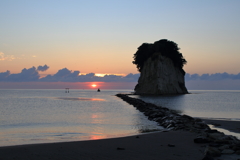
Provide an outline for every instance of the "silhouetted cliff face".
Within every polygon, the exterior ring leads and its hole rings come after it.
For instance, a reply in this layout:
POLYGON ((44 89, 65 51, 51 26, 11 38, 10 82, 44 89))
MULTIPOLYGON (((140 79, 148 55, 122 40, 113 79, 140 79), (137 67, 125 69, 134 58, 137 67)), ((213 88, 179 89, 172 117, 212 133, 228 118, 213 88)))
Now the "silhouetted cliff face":
POLYGON ((182 68, 176 67, 171 59, 156 52, 149 58, 144 62, 144 65, 141 71, 141 74, 139 78, 138 83, 135 87, 135 93, 138 94, 184 94, 188 93, 187 88, 186 90, 184 78, 185 73, 182 68))

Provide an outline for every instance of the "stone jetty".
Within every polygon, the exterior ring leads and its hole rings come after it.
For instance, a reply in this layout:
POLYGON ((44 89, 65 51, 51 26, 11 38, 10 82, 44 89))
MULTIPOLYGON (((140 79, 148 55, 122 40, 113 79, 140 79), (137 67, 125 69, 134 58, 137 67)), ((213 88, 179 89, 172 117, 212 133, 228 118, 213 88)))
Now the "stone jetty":
POLYGON ((226 135, 223 133, 216 130, 211 129, 205 122, 198 118, 194 118, 190 116, 186 115, 179 115, 176 111, 149 103, 147 103, 139 99, 130 97, 125 94, 117 94, 116 96, 122 99, 128 103, 132 105, 141 112, 143 112, 146 117, 150 120, 155 121, 161 126, 167 129, 172 130, 183 130, 192 132, 197 133, 196 138, 192 141, 195 143, 201 143, 206 146, 204 154, 205 154, 203 160, 214 160, 214 157, 218 157, 225 154, 236 154, 240 155, 240 140, 235 137, 230 135, 226 135))

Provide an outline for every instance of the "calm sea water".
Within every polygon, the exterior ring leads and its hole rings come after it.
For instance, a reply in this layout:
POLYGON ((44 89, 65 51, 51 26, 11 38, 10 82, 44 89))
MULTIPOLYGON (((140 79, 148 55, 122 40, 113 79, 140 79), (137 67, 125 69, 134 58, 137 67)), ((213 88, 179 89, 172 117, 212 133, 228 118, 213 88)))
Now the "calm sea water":
POLYGON ((190 94, 179 95, 169 96, 133 96, 131 97, 139 98, 147 102, 153 103, 160 106, 166 107, 171 109, 176 110, 181 114, 185 114, 189 115, 193 117, 208 118, 220 119, 231 120, 240 120, 240 91, 238 90, 213 90, 215 91, 207 90, 190 90, 190 94))
POLYGON ((65 90, 0 90, 0 146, 37 143, 71 141, 108 138, 136 134, 148 129, 163 129, 156 124, 156 122, 149 121, 143 114, 114 95, 121 92, 131 92, 129 91, 105 91, 99 92, 88 90, 72 90, 68 93, 65 93, 65 90))
MULTIPOLYGON (((108 138, 137 134, 144 130, 153 129, 163 129, 155 122, 149 121, 145 116, 133 107, 115 96, 118 93, 130 93, 130 90, 112 91, 104 91, 98 92, 91 90, 70 90, 70 93, 65 93, 65 90, 0 90, 0 146, 37 143, 53 142, 72 141, 108 138)), ((240 120, 240 91, 190 91, 191 94, 172 96, 132 96, 145 100, 143 101, 154 103, 161 106, 176 110, 180 113, 196 117, 212 118, 234 120, 240 120)))
MULTIPOLYGON (((193 117, 215 119, 232 121, 230 120, 240 121, 240 91, 238 90, 189 90, 190 94, 181 95, 167 96, 141 96, 133 95, 132 97, 141 99, 146 102, 153 103, 157 105, 169 108, 178 111, 179 114, 184 114, 189 115, 193 117)), ((233 132, 211 125, 209 126, 213 129, 216 129, 223 132, 227 135, 232 135, 238 137, 240 140, 240 134, 233 132)))

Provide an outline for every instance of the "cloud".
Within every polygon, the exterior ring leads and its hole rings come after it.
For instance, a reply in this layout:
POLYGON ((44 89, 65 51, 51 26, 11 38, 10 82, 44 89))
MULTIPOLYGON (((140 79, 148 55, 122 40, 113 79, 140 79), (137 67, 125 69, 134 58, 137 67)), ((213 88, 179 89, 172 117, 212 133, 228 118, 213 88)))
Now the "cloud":
POLYGON ((10 75, 10 71, 6 70, 8 71, 0 73, 0 81, 6 81, 7 77, 10 75))
MULTIPOLYGON (((0 81, 9 82, 63 82, 92 82, 96 81, 101 82, 137 82, 140 75, 139 73, 135 74, 130 73, 126 76, 110 74, 111 75, 106 75, 102 77, 96 76, 95 73, 89 73, 85 75, 81 75, 79 71, 73 71, 66 68, 63 68, 59 70, 53 75, 48 75, 45 77, 40 78, 39 72, 45 71, 50 67, 46 65, 42 66, 41 65, 37 67, 37 68, 33 66, 33 67, 28 69, 24 68, 21 72, 21 73, 16 74, 12 74, 8 71, 0 73, 0 81)), ((240 80, 240 73, 238 74, 231 74, 224 72, 225 73, 205 74, 200 75, 198 74, 188 74, 188 72, 185 76, 185 81, 187 82, 198 81, 209 81, 214 82, 212 81, 231 80, 240 80)))
POLYGON ((52 75, 47 75, 47 76, 40 79, 39 80, 39 81, 48 82, 80 82, 79 79, 80 71, 72 71, 66 68, 62 68, 64 69, 60 69, 56 74, 52 75))
POLYGON ((62 68, 64 69, 60 69, 56 74, 52 75, 47 75, 47 76, 40 79, 39 80, 39 81, 46 82, 92 82, 96 81, 101 82, 137 82, 138 78, 139 78, 140 74, 128 74, 127 76, 111 75, 106 75, 103 77, 96 76, 95 73, 89 73, 85 75, 80 75, 80 71, 72 71, 66 68, 62 68))
POLYGON ((0 52, 0 61, 11 61, 15 59, 16 59, 14 55, 6 55, 2 52, 0 52))
POLYGON ((38 66, 37 69, 38 71, 42 71, 43 72, 47 70, 48 68, 49 70, 49 66, 46 65, 46 64, 43 66, 38 66))
POLYGON ((66 68, 64 68, 60 70, 53 76, 60 78, 68 76, 70 73, 71 75, 71 71, 66 68))
POLYGON ((136 74, 133 74, 132 73, 128 74, 125 78, 126 79, 130 82, 137 82, 140 76, 140 73, 136 74))
POLYGON ((236 74, 230 74, 225 72, 223 73, 207 74, 201 74, 203 75, 195 74, 191 74, 193 75, 187 74, 185 76, 185 80, 188 81, 204 80, 208 81, 212 81, 227 80, 239 80, 240 78, 240 73, 236 74))
POLYGON ((8 76, 7 76, 5 80, 12 82, 29 82, 38 81, 40 77, 40 76, 36 68, 34 67, 28 69, 24 68, 21 72, 22 73, 15 74, 11 74, 8 76))

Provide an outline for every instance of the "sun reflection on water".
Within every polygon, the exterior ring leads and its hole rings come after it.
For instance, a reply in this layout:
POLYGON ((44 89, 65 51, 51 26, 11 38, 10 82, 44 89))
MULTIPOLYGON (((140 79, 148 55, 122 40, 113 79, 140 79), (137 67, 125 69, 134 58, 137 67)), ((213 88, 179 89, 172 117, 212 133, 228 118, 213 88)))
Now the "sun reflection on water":
POLYGON ((79 101, 105 101, 105 99, 95 98, 84 98, 78 97, 80 98, 70 97, 58 97, 55 99, 66 100, 79 101))
POLYGON ((98 140, 98 139, 104 139, 104 138, 107 138, 107 136, 102 134, 102 133, 97 133, 97 134, 99 134, 99 135, 96 135, 96 133, 92 133, 92 135, 90 135, 90 140, 98 140), (101 135, 100 135, 101 134, 101 135))

